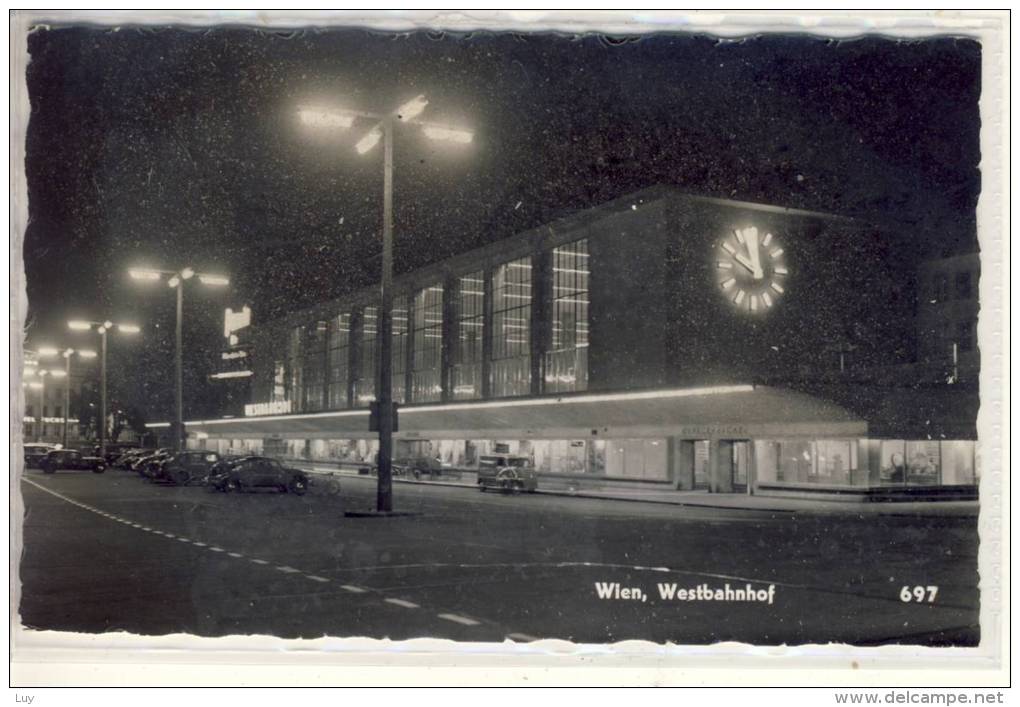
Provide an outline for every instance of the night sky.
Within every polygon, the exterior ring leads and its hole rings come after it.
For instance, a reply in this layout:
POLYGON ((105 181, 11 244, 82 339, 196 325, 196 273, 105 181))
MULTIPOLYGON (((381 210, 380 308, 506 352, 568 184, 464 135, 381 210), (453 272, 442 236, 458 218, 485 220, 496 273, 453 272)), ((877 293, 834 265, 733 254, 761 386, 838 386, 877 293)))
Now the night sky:
POLYGON ((397 272, 407 271, 652 185, 665 183, 693 193, 839 213, 890 225, 927 256, 976 250, 975 210, 979 189, 980 45, 964 38, 831 40, 774 35, 729 42, 692 34, 613 38, 593 35, 388 33, 361 31, 53 27, 30 34, 27 82, 32 107, 26 161, 30 219, 24 253, 29 298, 28 345, 84 343, 64 325, 69 317, 128 319, 144 326, 141 339, 110 339, 113 397, 146 408, 150 419, 167 419, 172 403, 173 292, 165 285, 141 286, 127 278, 127 267, 195 268, 231 275, 230 291, 186 289, 187 417, 215 413, 219 388, 203 380, 218 355, 224 307, 251 304, 259 321, 377 282, 382 208, 381 148, 359 156, 352 147, 372 124, 359 122, 351 131, 311 132, 296 121, 296 106, 313 102, 383 112, 421 93, 431 102, 423 118, 474 130, 474 143, 464 146, 428 141, 417 128, 401 126, 395 145, 395 243, 397 272))

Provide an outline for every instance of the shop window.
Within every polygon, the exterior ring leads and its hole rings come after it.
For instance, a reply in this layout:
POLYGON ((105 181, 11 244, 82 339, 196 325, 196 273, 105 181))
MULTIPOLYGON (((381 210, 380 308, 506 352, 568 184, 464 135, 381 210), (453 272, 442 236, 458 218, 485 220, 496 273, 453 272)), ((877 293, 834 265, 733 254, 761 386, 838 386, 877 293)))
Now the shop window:
POLYGON ((589 292, 590 269, 587 238, 554 249, 552 258, 553 266, 552 335, 551 350, 546 353, 544 386, 546 392, 582 391, 587 389, 588 378, 589 292))
POLYGON ((332 409, 340 409, 348 407, 347 397, 349 377, 350 313, 343 313, 329 320, 328 343, 328 366, 329 370, 328 391, 328 407, 332 409))
POLYGON ((392 399, 395 403, 402 403, 406 401, 406 372, 408 349, 409 315, 408 300, 402 297, 395 299, 392 312, 392 338, 391 361, 392 399))
POLYGON ((851 484, 852 470, 856 468, 856 455, 857 445, 855 441, 837 440, 820 440, 815 443, 817 482, 822 484, 839 485, 851 484))
POLYGON ((493 397, 524 395, 531 393, 531 355, 530 351, 532 298, 531 288, 532 280, 531 257, 525 257, 499 266, 493 273, 493 304, 492 357, 491 373, 493 397))
POLYGON ((355 405, 360 407, 366 406, 375 399, 377 361, 378 331, 378 309, 374 306, 368 306, 363 309, 357 338, 359 347, 358 356, 359 363, 354 386, 355 405))
POLYGON ((940 485, 941 471, 941 453, 939 441, 930 441, 907 441, 905 447, 906 475, 905 480, 907 484, 922 485, 940 485))
POLYGON ((606 475, 625 478, 635 478, 661 480, 667 480, 667 445, 665 439, 611 439, 606 441, 606 475))
POLYGON ((452 395, 453 399, 472 399, 481 397, 484 315, 484 281, 482 272, 476 272, 459 278, 456 301, 455 328, 456 342, 451 373, 452 395))
POLYGON ((438 401, 442 396, 441 370, 442 360, 443 304, 443 287, 439 284, 419 291, 415 297, 413 309, 413 337, 412 400, 417 402, 438 401))
POLYGON ((967 271, 962 272, 958 272, 955 277, 956 299, 971 299, 972 295, 972 282, 971 273, 967 271))

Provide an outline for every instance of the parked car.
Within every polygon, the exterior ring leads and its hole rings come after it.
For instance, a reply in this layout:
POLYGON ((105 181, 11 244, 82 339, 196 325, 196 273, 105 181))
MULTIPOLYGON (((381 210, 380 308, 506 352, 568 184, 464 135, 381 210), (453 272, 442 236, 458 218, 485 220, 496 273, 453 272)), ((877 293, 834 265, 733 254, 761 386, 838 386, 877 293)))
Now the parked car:
POLYGON ((416 479, 426 478, 435 479, 444 475, 452 475, 452 469, 449 464, 444 464, 439 457, 424 456, 404 459, 393 460, 393 474, 399 476, 412 476, 416 479))
POLYGON ((278 460, 266 457, 251 456, 242 458, 227 464, 220 465, 208 478, 208 483, 217 490, 225 492, 242 491, 257 488, 275 488, 281 491, 302 495, 306 492, 309 486, 309 479, 306 473, 298 469, 286 467, 278 460))
POLYGON ((103 473, 107 465, 105 459, 97 456, 87 456, 76 450, 50 450, 40 462, 40 467, 45 473, 50 474, 55 472, 59 469, 89 470, 95 473, 103 473))
POLYGON ((41 460, 51 451, 59 448, 57 445, 45 443, 32 443, 24 445, 24 456, 25 468, 39 468, 41 460))
POLYGON ((491 456, 482 456, 480 460, 477 482, 482 493, 491 487, 506 492, 514 492, 525 491, 532 494, 537 488, 537 473, 529 457, 506 455, 493 455, 491 456))
POLYGON ((143 478, 152 479, 156 473, 161 462, 172 454, 172 450, 166 449, 161 449, 150 455, 141 457, 134 462, 132 469, 138 472, 143 478))
POLYGON ((156 450, 150 449, 136 449, 123 454, 110 465, 116 468, 128 470, 132 470, 134 465, 140 458, 154 454, 156 450))
POLYGON ((156 463, 152 477, 155 480, 164 480, 176 485, 186 485, 194 481, 205 482, 212 468, 221 460, 218 453, 202 450, 190 450, 175 453, 156 463))

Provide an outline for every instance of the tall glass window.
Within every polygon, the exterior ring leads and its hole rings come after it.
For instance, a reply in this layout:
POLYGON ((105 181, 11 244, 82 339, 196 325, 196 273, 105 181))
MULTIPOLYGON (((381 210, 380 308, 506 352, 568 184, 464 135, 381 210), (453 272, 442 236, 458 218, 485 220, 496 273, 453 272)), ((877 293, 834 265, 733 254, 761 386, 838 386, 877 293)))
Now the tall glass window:
POLYGON ((453 363, 451 375, 452 395, 453 399, 470 399, 482 397, 482 366, 483 352, 482 339, 484 324, 484 284, 483 273, 479 271, 459 278, 456 302, 455 327, 456 345, 453 354, 453 363))
POLYGON ((589 317, 589 259, 587 238, 553 249, 553 296, 552 309, 553 325, 551 350, 546 354, 545 369, 545 392, 583 391, 587 389, 588 377, 589 317))
POLYGON ((274 362, 273 375, 273 385, 272 389, 271 400, 275 402, 289 400, 287 388, 286 363, 285 360, 278 360, 274 362))
POLYGON ((321 320, 308 324, 304 329, 302 347, 302 361, 303 411, 317 411, 323 409, 325 402, 325 367, 326 343, 328 324, 327 320, 321 320))
POLYGON ((302 331, 303 327, 295 327, 290 331, 287 349, 288 383, 288 393, 292 402, 292 409, 300 412, 303 408, 302 394, 303 390, 302 360, 301 355, 302 331))
POLYGON ((396 298, 393 305, 392 316, 392 338, 391 361, 392 401, 399 403, 406 403, 406 370, 408 350, 409 314, 408 302, 406 298, 396 298))
POLYGON ((413 310, 413 339, 412 400, 417 402, 434 401, 440 400, 442 391, 441 370, 443 308, 443 286, 435 285, 418 292, 415 296, 413 310))
POLYGON ((494 270, 492 283, 493 297, 492 357, 491 371, 492 383, 492 394, 496 397, 530 394, 531 386, 531 366, 530 343, 532 300, 532 266, 530 256, 501 265, 494 270))
POLYGON ((328 407, 332 409, 346 408, 349 377, 350 313, 342 313, 329 320, 328 343, 328 364, 329 368, 328 407))
POLYGON ((367 306, 363 310, 359 334, 359 363, 354 388, 355 406, 367 406, 370 402, 375 400, 375 390, 377 363, 378 329, 378 308, 373 306, 367 306))

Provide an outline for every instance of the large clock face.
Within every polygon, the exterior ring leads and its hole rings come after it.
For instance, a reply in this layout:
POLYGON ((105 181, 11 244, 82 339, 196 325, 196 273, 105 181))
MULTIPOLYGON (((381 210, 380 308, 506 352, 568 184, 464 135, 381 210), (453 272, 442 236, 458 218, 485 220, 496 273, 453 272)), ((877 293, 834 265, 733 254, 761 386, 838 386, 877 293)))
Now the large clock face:
POLYGON ((751 226, 735 229, 725 236, 718 245, 715 255, 719 287, 723 295, 733 306, 742 311, 754 314, 764 313, 774 308, 786 291, 786 279, 789 274, 784 258, 784 248, 772 233, 751 226))

